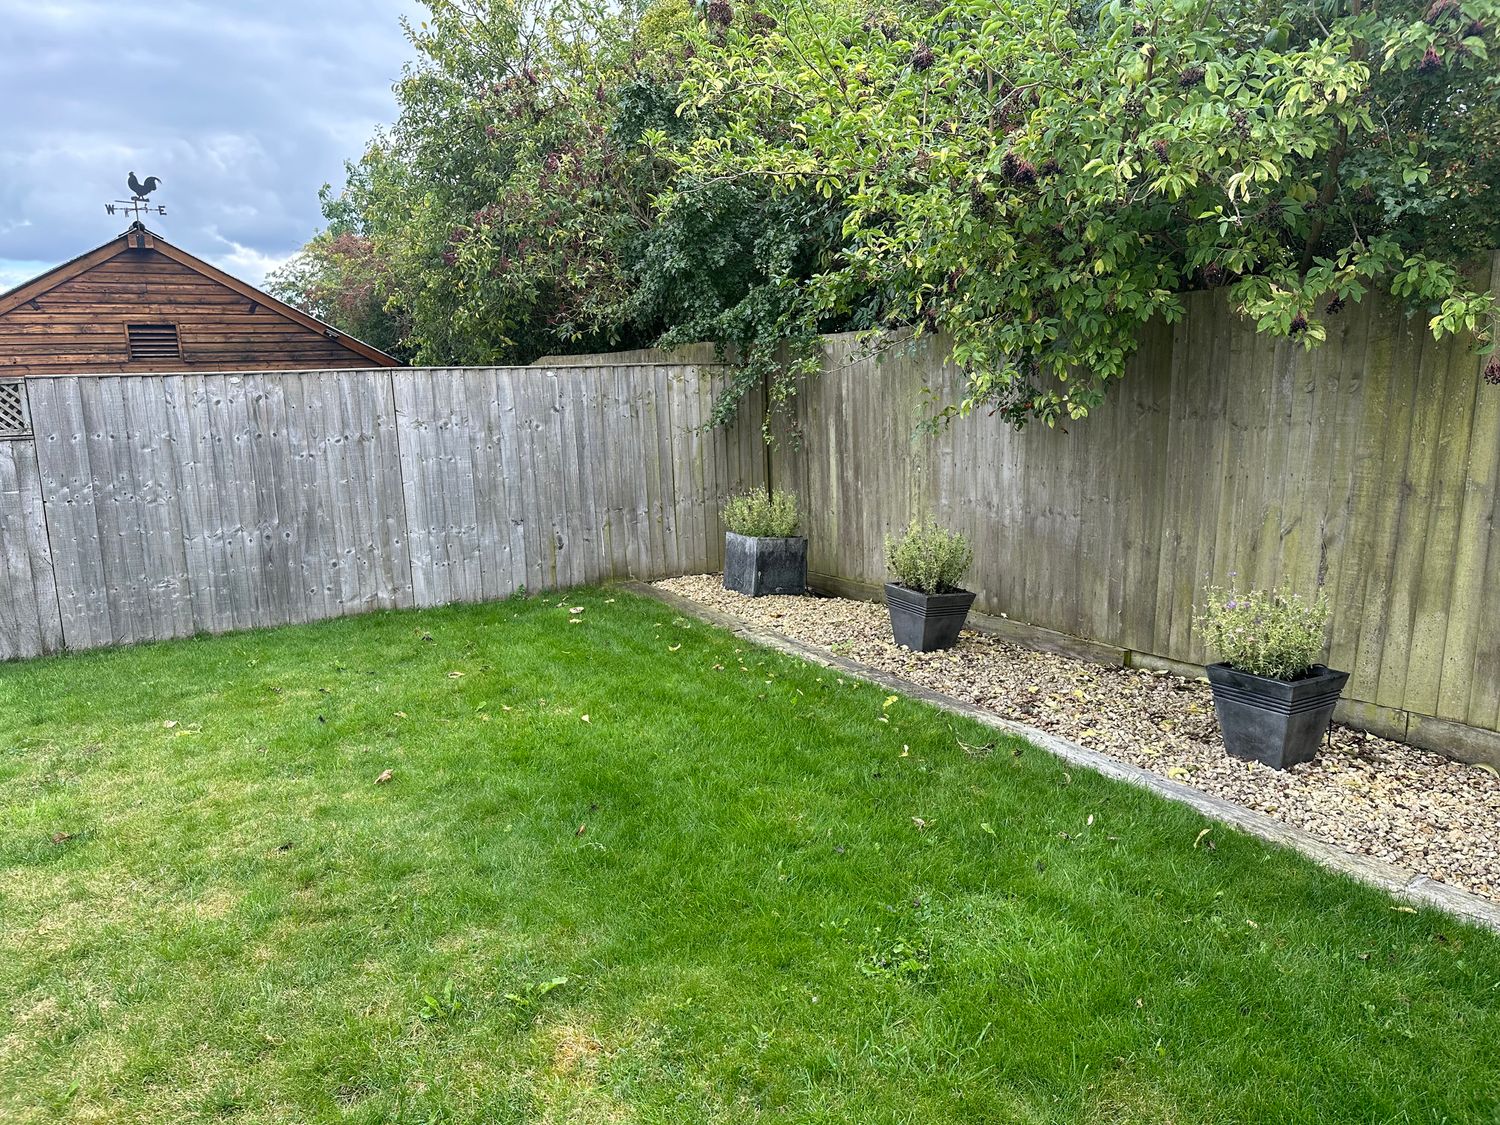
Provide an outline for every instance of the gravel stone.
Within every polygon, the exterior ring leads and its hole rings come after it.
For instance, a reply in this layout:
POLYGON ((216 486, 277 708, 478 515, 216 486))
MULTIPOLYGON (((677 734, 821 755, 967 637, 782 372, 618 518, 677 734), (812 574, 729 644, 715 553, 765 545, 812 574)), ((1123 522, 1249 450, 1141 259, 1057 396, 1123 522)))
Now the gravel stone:
POLYGON ((745 596, 725 590, 718 575, 696 575, 657 582, 659 587, 767 630, 884 671, 1276 818, 1351 851, 1396 864, 1500 903, 1500 779, 1487 769, 1337 725, 1315 761, 1282 771, 1228 757, 1221 742, 1207 681, 1136 669, 1115 669, 1024 648, 966 629, 954 650, 923 654, 894 646, 885 607, 877 603, 808 596, 745 596))

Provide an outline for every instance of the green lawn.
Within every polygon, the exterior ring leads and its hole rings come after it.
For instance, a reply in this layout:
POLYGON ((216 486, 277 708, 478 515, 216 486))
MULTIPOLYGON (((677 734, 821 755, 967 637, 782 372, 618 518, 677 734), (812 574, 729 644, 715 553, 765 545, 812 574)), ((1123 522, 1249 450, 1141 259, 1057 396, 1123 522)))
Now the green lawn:
POLYGON ((1392 901, 1241 836, 1145 794, 1063 766, 1034 748, 765 650, 621 592, 577 591, 566 597, 407 613, 0 667, 0 1121, 909 1122, 1492 1122, 1500 1105, 1500 939, 1392 901))

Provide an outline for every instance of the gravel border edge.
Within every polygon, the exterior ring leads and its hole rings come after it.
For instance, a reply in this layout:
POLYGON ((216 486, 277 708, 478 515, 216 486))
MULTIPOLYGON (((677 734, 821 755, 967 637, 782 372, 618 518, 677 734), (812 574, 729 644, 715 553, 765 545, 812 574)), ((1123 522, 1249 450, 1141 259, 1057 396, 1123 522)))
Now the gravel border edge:
POLYGON ((1500 907, 1483 898, 1400 867, 1331 845, 1304 831, 1224 799, 1114 759, 1047 732, 1005 718, 891 674, 780 635, 755 629, 738 619, 681 596, 646 583, 633 580, 616 584, 622 589, 647 597, 756 643, 906 695, 1028 741, 1067 762, 1135 786, 1194 809, 1208 817, 1271 843, 1292 848, 1324 867, 1380 889, 1405 902, 1435 908, 1479 926, 1500 933, 1500 907))

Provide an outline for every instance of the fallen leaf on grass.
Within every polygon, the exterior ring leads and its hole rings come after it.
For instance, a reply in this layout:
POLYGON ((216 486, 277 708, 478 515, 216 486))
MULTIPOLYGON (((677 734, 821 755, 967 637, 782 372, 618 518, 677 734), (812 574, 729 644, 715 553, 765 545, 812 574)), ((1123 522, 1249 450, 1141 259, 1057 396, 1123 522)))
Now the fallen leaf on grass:
POLYGON ((1198 848, 1200 844, 1204 839, 1212 830, 1212 828, 1204 828, 1196 836, 1193 844, 1193 848, 1198 848))
POLYGON ((898 701, 899 696, 895 695, 888 695, 882 703, 882 709, 887 710, 898 701))
POLYGON ((586 823, 581 823, 576 831, 575 836, 580 837, 585 835, 587 828, 586 823))
POLYGON ((680 643, 675 645, 669 646, 669 652, 677 652, 682 648, 682 644, 680 643))
POLYGON ((447 674, 450 679, 464 678, 465 673, 461 671, 452 671, 447 674))
POLYGON ((920 817, 913 816, 911 819, 914 826, 921 830, 926 830, 930 825, 926 820, 920 817))
POLYGON ((408 717, 406 712, 402 711, 394 711, 394 716, 398 718, 404 719, 408 717))
POLYGON ((386 769, 376 778, 375 782, 377 785, 390 783, 393 779, 393 769, 386 769))
POLYGON ((55 845, 60 845, 74 838, 76 834, 71 832, 59 831, 52 835, 51 842, 55 845))
POLYGON ((585 611, 585 607, 574 607, 569 609, 569 614, 580 614, 585 611))
POLYGON ((997 834, 991 824, 987 822, 980 822, 980 829, 990 836, 997 838, 997 834))
POLYGON ((1418 912, 1415 908, 1409 906, 1397 905, 1390 908, 1392 911, 1404 913, 1414 914, 1418 912))
POLYGON ((166 720, 161 723, 164 729, 173 729, 178 726, 178 722, 174 720, 166 720))
POLYGON ((589 714, 584 714, 580 717, 582 722, 591 724, 591 719, 589 714))

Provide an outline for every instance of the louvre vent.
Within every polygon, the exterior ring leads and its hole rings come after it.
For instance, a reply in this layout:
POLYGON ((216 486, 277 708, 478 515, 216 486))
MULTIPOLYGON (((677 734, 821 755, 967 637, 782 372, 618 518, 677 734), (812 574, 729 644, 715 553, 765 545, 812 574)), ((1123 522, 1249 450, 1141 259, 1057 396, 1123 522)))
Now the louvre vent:
POLYGON ((156 362, 164 360, 176 360, 182 358, 177 326, 173 324, 131 324, 127 326, 131 362, 156 362))
POLYGON ((30 432, 30 427, 27 408, 25 385, 20 382, 0 382, 0 440, 27 436, 30 432))

